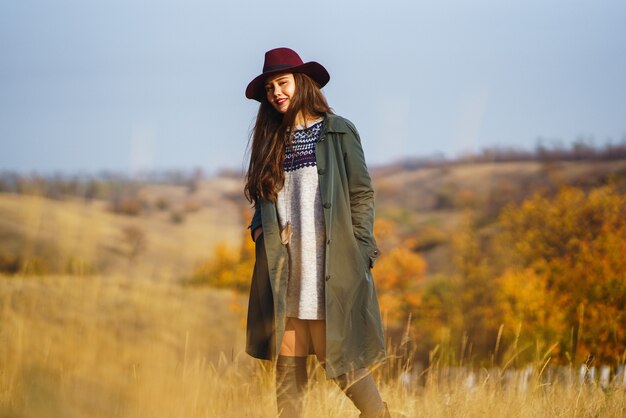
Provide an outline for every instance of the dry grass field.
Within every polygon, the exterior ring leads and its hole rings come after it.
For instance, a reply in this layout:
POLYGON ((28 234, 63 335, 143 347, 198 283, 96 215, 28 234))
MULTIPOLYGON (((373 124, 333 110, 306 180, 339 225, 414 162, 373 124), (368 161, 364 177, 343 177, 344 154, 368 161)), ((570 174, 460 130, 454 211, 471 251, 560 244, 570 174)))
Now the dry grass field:
MULTIPOLYGON (((244 325, 246 297, 229 291, 180 285, 180 281, 221 242, 235 244, 245 235, 241 204, 228 197, 241 190, 238 180, 206 180, 192 196, 198 207, 186 213, 184 223, 172 223, 168 213, 156 211, 133 217, 108 212, 105 202, 68 199, 57 201, 35 196, 0 193, 0 253, 36 260, 41 257, 58 262, 59 266, 73 265, 72 274, 25 272, 0 276, 0 418, 138 418, 275 417, 274 387, 271 367, 244 354, 244 325), (130 226, 142 236, 139 247, 126 232, 130 226)), ((522 385, 505 382, 506 370, 475 370, 470 385, 469 372, 452 377, 453 365, 435 361, 430 369, 398 375, 392 371, 393 354, 386 364, 375 370, 384 397, 394 417, 626 417, 626 386, 618 381, 604 388, 596 382, 573 381, 567 384, 547 378, 543 362, 534 366, 522 385)), ((489 193, 490 187, 477 179, 506 178, 509 185, 517 175, 541 176, 541 166, 533 163, 420 170, 375 178, 383 212, 405 216, 414 227, 433 225, 447 233, 461 220, 461 211, 437 206, 439 192, 432 187, 453 184, 452 194, 471 188, 470 195, 489 193)), ((311 386, 306 398, 305 418, 358 417, 358 412, 333 383, 326 380, 312 358, 310 364, 311 386)), ((143 198, 153 201, 163 196, 182 207, 189 194, 179 187, 149 186, 140 190, 143 198)), ((590 163, 573 171, 585 177, 599 170, 590 163)), ((449 256, 448 249, 437 256, 446 260, 449 256)), ((608 170, 623 169, 623 161, 608 170)))
MULTIPOLYGON (((0 277, 0 417, 12 418, 135 417, 157 418, 186 417, 272 417, 275 409, 272 373, 243 354, 243 322, 230 306, 241 301, 227 291, 189 288, 121 277, 0 277)), ((622 417, 626 412, 626 397, 623 386, 604 390, 595 384, 552 385, 533 373, 526 388, 519 386, 503 387, 500 373, 479 373, 474 385, 468 387, 467 378, 445 379, 446 367, 438 366, 425 374, 426 384, 414 385, 401 378, 381 377, 388 373, 378 369, 383 395, 390 405, 393 417, 622 417)), ((311 362, 312 383, 307 398, 306 417, 357 417, 358 413, 333 383, 326 380, 311 362)))

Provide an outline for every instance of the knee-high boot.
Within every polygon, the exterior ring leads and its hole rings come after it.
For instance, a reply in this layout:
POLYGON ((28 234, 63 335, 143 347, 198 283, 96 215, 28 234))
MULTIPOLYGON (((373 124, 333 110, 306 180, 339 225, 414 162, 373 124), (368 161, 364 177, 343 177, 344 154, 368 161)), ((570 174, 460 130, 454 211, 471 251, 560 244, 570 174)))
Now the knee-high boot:
POLYGON ((351 400, 361 413, 360 418, 391 418, 386 404, 382 400, 376 384, 373 378, 367 369, 363 368, 350 373, 342 375, 336 378, 335 381, 351 400))
POLYGON ((306 365, 306 361, 307 357, 295 357, 279 355, 276 364, 276 391, 278 414, 279 418, 299 418, 301 415, 303 398, 308 379, 306 365))

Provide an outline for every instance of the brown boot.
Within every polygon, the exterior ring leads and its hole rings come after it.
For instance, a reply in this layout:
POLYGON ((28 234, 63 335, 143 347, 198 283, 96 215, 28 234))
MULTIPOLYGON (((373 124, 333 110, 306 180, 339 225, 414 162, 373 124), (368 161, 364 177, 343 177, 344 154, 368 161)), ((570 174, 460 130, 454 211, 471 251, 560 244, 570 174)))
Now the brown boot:
MULTIPOLYGON (((373 418, 391 418, 391 416, 386 402, 383 402, 384 406, 384 410, 382 411, 377 415, 373 418)), ((362 414, 361 413, 360 418, 370 418, 363 414, 362 414)))
POLYGON ((389 411, 388 406, 386 402, 384 402, 385 408, 385 409, 381 414, 379 417, 382 418, 391 418, 390 412, 389 411))
POLYGON ((277 410, 279 418, 300 418, 302 411, 302 406, 303 398, 307 383, 306 357, 292 357, 279 355, 276 366, 276 386, 277 410))
POLYGON ((373 378, 367 369, 363 368, 338 377, 334 380, 341 388, 361 413, 360 418, 386 418, 390 416, 386 405, 382 400, 375 382, 373 378))

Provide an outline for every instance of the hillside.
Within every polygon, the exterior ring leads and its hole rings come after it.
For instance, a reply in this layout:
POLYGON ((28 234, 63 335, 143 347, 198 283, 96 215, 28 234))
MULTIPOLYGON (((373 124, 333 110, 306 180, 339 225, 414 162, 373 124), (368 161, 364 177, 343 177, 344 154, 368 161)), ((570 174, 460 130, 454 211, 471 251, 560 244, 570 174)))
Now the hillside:
MULTIPOLYGON (((5 272, 26 258, 30 272, 82 272, 121 273, 161 279, 176 280, 186 276, 200 262, 210 257, 212 248, 219 242, 235 246, 247 235, 245 227, 250 212, 242 194, 242 180, 231 176, 225 176, 197 181, 194 185, 141 184, 133 189, 130 202, 134 216, 124 214, 129 202, 116 212, 111 211, 111 202, 101 199, 81 199, 73 196, 54 200, 34 196, 0 192, 0 261, 5 272)), ((520 202, 535 192, 552 193, 565 184, 588 188, 612 181, 622 185, 626 180, 626 160, 549 161, 548 162, 526 161, 489 163, 447 163, 428 167, 406 168, 391 166, 373 168, 372 174, 376 197, 377 218, 393 221, 401 235, 415 238, 415 250, 422 254, 428 262, 427 275, 450 272, 452 268, 450 239, 470 211, 486 228, 504 205, 520 202)))
POLYGON ((469 215, 477 219, 486 231, 501 209, 508 204, 516 204, 536 193, 554 194, 560 187, 567 185, 580 187, 586 189, 613 182, 626 191, 626 159, 607 161, 553 161, 545 163, 533 161, 486 163, 443 164, 438 166, 411 169, 380 167, 373 170, 373 178, 376 195, 377 216, 393 220, 404 234, 413 236, 417 241, 415 249, 425 257, 429 266, 426 274, 450 273, 453 268, 451 238, 469 215))
POLYGON ((73 197, 55 200, 35 196, 0 193, 0 259, 7 270, 19 259, 29 263, 28 270, 35 273, 96 272, 111 274, 116 272, 158 279, 177 279, 189 272, 193 266, 208 257, 216 243, 225 241, 237 243, 244 233, 242 228, 245 211, 238 202, 233 201, 229 196, 239 189, 239 183, 230 179, 210 179, 201 183, 195 193, 190 196, 183 186, 145 185, 138 191, 142 202, 152 203, 158 199, 168 199, 168 210, 151 209, 134 216, 110 212, 110 203, 102 200, 85 200, 73 197))

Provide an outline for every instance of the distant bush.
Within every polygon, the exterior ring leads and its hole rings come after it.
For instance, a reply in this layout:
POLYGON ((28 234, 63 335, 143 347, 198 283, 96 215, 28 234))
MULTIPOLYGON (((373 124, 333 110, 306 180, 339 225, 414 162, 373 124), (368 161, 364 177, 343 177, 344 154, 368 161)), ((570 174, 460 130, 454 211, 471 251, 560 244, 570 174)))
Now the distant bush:
POLYGON ((155 206, 157 210, 164 211, 170 208, 170 200, 164 197, 160 197, 156 199, 155 206))
POLYGON ((36 275, 61 274, 78 275, 87 275, 96 273, 97 269, 92 263, 80 258, 71 256, 66 258, 58 257, 44 254, 20 255, 5 253, 0 254, 0 273, 11 275, 19 274, 36 275))
POLYGON ((170 212, 170 222, 174 224, 179 224, 183 223, 185 219, 185 214, 178 210, 174 210, 170 212))
POLYGON ((215 248, 211 257, 207 260, 196 267, 193 271, 190 278, 184 281, 185 283, 195 285, 206 285, 219 288, 228 288, 233 289, 239 292, 247 292, 249 288, 254 265, 255 249, 255 244, 250 238, 249 232, 247 229, 240 245, 237 248, 224 243, 218 244, 215 248))
POLYGON ((202 208, 202 205, 200 201, 196 199, 190 199, 192 198, 185 200, 184 205, 184 211, 188 213, 191 213, 196 212, 202 208))
POLYGON ((128 259, 132 260, 145 251, 147 244, 146 232, 141 227, 134 225, 127 225, 122 230, 122 244, 124 248, 124 253, 128 259))
POLYGON ((21 269, 21 261, 19 257, 14 254, 4 253, 0 253, 0 272, 10 274, 14 274, 18 273, 21 269))
POLYGON ((92 263, 78 257, 70 256, 65 261, 65 265, 63 271, 64 274, 75 275, 89 275, 98 273, 98 269, 92 263))
POLYGON ((34 255, 27 258, 21 259, 20 273, 24 274, 35 275, 41 275, 57 273, 62 273, 62 271, 58 269, 56 265, 55 260, 46 259, 38 255, 34 255))
POLYGON ((456 203, 458 193, 454 187, 450 185, 445 185, 438 189, 435 193, 435 200, 434 209, 438 210, 449 209, 453 208, 457 205, 457 201, 456 203))
POLYGON ((146 206, 145 202, 139 198, 135 196, 120 196, 120 197, 113 199, 110 205, 110 210, 115 213, 120 214, 131 216, 136 216, 140 215, 146 206))
POLYGON ((440 245, 446 244, 449 240, 449 234, 441 228, 431 225, 426 225, 420 228, 416 231, 412 249, 417 252, 428 251, 440 245))

